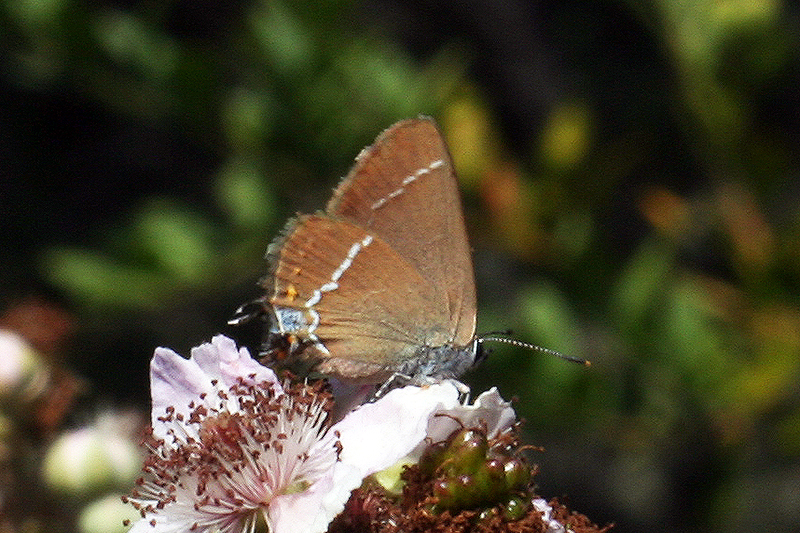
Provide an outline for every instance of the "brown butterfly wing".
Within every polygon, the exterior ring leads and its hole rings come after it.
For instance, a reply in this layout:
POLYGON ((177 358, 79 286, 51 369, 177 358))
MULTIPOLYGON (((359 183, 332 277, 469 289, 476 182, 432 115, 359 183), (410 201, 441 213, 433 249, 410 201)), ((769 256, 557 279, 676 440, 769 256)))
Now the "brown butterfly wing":
POLYGON ((285 237, 271 248, 272 274, 267 288, 273 295, 270 300, 277 317, 296 325, 288 328, 307 345, 300 357, 313 360, 319 372, 367 381, 378 382, 389 377, 400 362, 413 356, 420 345, 441 345, 449 339, 447 310, 437 301, 438 290, 409 262, 378 236, 357 225, 322 215, 300 216, 288 228, 285 237))
MULTIPOLYGON (((371 146, 363 150, 351 171, 336 190, 326 209, 329 216, 350 221, 379 237, 400 257, 410 264, 435 292, 427 299, 427 308, 432 305, 440 308, 435 315, 426 318, 414 327, 424 327, 444 313, 449 335, 448 343, 463 347, 473 339, 475 332, 476 304, 473 268, 453 165, 446 145, 434 121, 425 117, 399 122, 382 133, 371 146)), ((386 283, 395 283, 396 279, 386 279, 386 283)))

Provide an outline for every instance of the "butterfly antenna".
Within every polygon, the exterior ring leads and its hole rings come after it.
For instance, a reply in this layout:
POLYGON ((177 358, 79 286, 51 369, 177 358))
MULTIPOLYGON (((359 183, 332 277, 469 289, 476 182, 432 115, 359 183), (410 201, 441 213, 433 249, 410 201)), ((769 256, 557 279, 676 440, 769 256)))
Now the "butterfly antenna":
POLYGON ((591 362, 585 359, 563 354, 557 351, 515 339, 493 336, 481 336, 477 341, 481 343, 486 342, 498 342, 508 344, 510 345, 544 353, 572 362, 580 364, 584 366, 591 366, 591 362))

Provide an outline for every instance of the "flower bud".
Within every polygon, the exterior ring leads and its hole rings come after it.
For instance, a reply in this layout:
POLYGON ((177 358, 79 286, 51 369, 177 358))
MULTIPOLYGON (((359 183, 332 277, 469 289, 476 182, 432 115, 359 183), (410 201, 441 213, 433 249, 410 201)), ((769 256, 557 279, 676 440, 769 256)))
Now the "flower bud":
POLYGON ((445 451, 447 447, 447 443, 443 441, 435 443, 427 447, 420 458, 418 464, 421 474, 427 478, 429 478, 433 476, 436 470, 441 464, 443 460, 445 451))
POLYGON ((89 426, 62 434, 54 441, 46 453, 43 468, 44 477, 48 485, 57 490, 78 495, 93 494, 100 490, 112 487, 122 488, 129 486, 140 472, 141 455, 139 449, 131 439, 115 434, 110 427, 104 428, 102 424, 89 426))
POLYGON ((512 458, 505 461, 504 466, 506 486, 508 490, 523 489, 527 486, 531 476, 530 468, 521 460, 517 458, 512 458))
POLYGON ((476 487, 481 492, 481 503, 486 503, 491 504, 497 502, 507 494, 506 479, 506 474, 504 468, 504 463, 498 459, 489 459, 479 466, 473 477, 476 487))
POLYGON ((503 518, 509 521, 513 521, 518 520, 526 514, 529 506, 527 502, 517 495, 510 497, 503 507, 503 518))
POLYGON ((489 446, 486 437, 482 432, 472 429, 462 429, 456 433, 450 442, 444 454, 444 461, 442 465, 443 470, 446 475, 451 475, 459 473, 471 473, 475 471, 483 461, 485 461, 489 446))

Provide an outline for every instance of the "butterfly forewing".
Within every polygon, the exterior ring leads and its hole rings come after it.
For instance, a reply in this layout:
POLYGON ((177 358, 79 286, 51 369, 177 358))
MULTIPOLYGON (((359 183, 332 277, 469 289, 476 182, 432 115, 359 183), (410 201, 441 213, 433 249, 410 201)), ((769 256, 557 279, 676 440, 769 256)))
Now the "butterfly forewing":
POLYGON ((414 266, 418 273, 438 291, 434 298, 436 304, 445 308, 450 335, 449 342, 463 347, 474 338, 476 308, 473 270, 458 190, 451 158, 441 135, 433 120, 421 118, 399 122, 381 134, 373 145, 362 151, 354 167, 337 189, 327 207, 327 213, 333 217, 346 219, 381 237, 396 253, 414 266))
POLYGON ((432 343, 440 345, 447 341, 449 332, 441 325, 447 323, 447 317, 435 299, 436 290, 410 263, 400 256, 380 238, 353 224, 318 215, 298 217, 279 249, 272 277, 273 296, 269 301, 282 321, 302 324, 300 328, 288 328, 309 345, 301 356, 319 360, 318 370, 327 374, 342 375, 352 379, 379 381, 389 376, 400 361, 412 357, 419 346, 432 343))

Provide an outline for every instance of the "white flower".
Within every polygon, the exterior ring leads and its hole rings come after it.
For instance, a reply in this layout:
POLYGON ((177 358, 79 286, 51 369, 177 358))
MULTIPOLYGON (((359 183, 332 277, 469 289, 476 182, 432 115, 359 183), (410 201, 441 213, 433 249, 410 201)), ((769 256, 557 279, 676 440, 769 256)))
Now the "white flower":
POLYGON ((134 525, 132 532, 160 532, 211 531, 230 532, 253 531, 261 514, 273 533, 288 531, 325 531, 313 524, 329 521, 332 517, 318 518, 311 512, 324 494, 330 492, 330 477, 337 453, 334 434, 325 431, 326 412, 323 397, 317 397, 309 387, 283 390, 272 371, 254 361, 245 349, 237 350, 233 341, 218 335, 212 341, 193 350, 189 361, 168 349, 157 348, 151 366, 151 383, 153 402, 151 456, 145 464, 146 477, 129 500, 142 512, 143 518, 134 525))
POLYGON ((47 484, 54 489, 79 495, 93 494, 100 489, 107 489, 111 486, 120 488, 128 486, 137 477, 142 458, 140 450, 136 445, 133 427, 139 428, 142 422, 131 413, 108 411, 99 414, 94 422, 78 429, 63 432, 49 446, 44 456, 42 474, 47 484))
POLYGON ((389 467, 404 458, 418 456, 428 443, 446 438, 460 424, 483 424, 492 435, 508 428, 514 421, 514 412, 494 389, 480 396, 473 406, 461 405, 458 388, 451 382, 392 390, 377 401, 360 406, 327 430, 325 425, 327 396, 308 386, 283 388, 272 371, 253 360, 245 349, 237 350, 232 340, 219 335, 209 343, 193 349, 189 361, 167 349, 157 348, 151 366, 153 406, 151 456, 144 466, 148 476, 129 500, 141 511, 143 518, 134 525, 132 533, 166 533, 191 531, 252 532, 260 515, 273 533, 322 533, 344 508, 352 490, 360 486, 365 477, 389 467))
POLYGON ((15 403, 31 401, 43 394, 47 389, 50 378, 50 370, 36 350, 32 347, 18 334, 8 330, 0 329, 0 400, 5 401, 11 400, 15 403))

